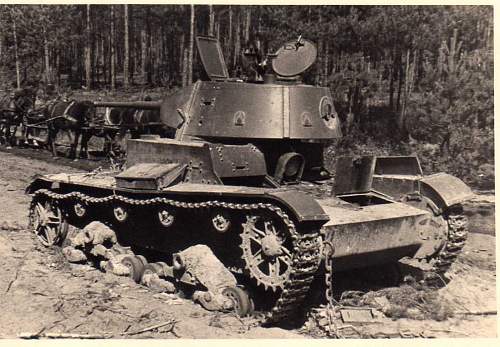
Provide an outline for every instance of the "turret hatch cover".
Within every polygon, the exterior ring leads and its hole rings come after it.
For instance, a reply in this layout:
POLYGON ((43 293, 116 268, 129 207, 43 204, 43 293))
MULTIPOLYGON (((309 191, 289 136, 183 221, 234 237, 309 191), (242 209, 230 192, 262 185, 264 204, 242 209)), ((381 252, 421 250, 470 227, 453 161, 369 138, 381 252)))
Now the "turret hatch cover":
POLYGON ((197 43, 198 51, 200 55, 204 68, 208 76, 212 80, 222 79, 226 79, 229 77, 228 72, 219 42, 216 38, 210 37, 198 36, 196 39, 197 43))
POLYGON ((272 62, 273 70, 279 75, 286 77, 290 77, 298 75, 305 71, 315 62, 317 55, 317 50, 315 45, 311 42, 300 37, 296 40, 285 43, 277 52, 276 55, 272 62))

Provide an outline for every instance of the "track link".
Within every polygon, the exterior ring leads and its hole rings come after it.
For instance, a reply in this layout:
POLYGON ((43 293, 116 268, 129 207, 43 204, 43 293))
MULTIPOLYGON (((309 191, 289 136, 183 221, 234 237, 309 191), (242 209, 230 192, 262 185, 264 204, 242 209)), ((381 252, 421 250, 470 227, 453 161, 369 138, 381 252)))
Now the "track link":
POLYGON ((451 211, 446 218, 448 225, 448 238, 444 246, 434 259, 433 267, 430 271, 430 275, 426 280, 429 285, 439 286, 443 284, 445 274, 458 257, 465 245, 468 235, 468 221, 466 216, 461 213, 458 213, 451 211))
POLYGON ((236 211, 268 210, 278 216, 288 228, 293 244, 293 254, 290 275, 284 283, 278 298, 272 308, 266 313, 262 323, 267 324, 276 323, 287 318, 292 318, 305 298, 315 274, 318 270, 321 259, 321 241, 319 230, 308 230, 304 233, 299 233, 295 224, 281 208, 270 203, 255 203, 243 204, 214 200, 199 202, 188 202, 159 197, 148 199, 138 199, 117 195, 111 195, 104 197, 93 197, 77 191, 61 194, 45 189, 41 189, 33 193, 35 198, 42 195, 56 201, 70 200, 83 202, 89 204, 104 204, 112 202, 119 202, 137 206, 154 205, 163 205, 189 209, 220 208, 236 211))

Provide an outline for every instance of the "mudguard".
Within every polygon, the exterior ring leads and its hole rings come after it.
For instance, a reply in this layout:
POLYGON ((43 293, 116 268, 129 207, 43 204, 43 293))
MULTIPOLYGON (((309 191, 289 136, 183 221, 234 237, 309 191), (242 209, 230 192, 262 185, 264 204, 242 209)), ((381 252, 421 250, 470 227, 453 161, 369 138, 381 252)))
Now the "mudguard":
POLYGON ((473 192, 471 190, 463 181, 456 177, 445 173, 439 173, 423 177, 420 181, 420 190, 421 194, 431 199, 442 211, 452 206, 461 203, 469 199, 473 196, 473 192))
POLYGON ((52 182, 46 178, 42 176, 38 176, 26 187, 25 192, 27 194, 31 194, 40 189, 48 189, 52 186, 52 182))
POLYGON ((330 220, 330 219, 319 203, 313 197, 298 191, 289 190, 283 191, 268 192, 267 195, 281 202, 292 211, 299 222, 309 222, 314 221, 323 224, 330 220))

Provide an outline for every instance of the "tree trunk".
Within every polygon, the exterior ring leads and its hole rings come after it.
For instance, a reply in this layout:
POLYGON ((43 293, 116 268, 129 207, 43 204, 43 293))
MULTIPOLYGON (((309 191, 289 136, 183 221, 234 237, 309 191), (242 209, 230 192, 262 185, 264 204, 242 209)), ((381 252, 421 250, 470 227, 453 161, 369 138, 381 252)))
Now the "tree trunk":
POLYGON ((146 77, 147 69, 147 36, 146 29, 142 28, 140 33, 141 41, 141 75, 143 80, 148 80, 149 83, 150 79, 146 77))
POLYGON ((86 12, 87 12, 86 21, 86 32, 85 55, 85 69, 86 87, 87 89, 91 89, 91 48, 90 25, 90 5, 87 5, 86 12))
MULTIPOLYGON (((92 70, 93 72, 92 85, 95 85, 95 82, 100 83, 99 59, 100 53, 99 38, 97 33, 98 31, 94 28, 90 30, 95 34, 91 35, 93 36, 93 55, 92 66, 93 66, 92 70)), ((94 23, 94 27, 97 26, 94 23)))
POLYGON ((455 72, 455 63, 456 59, 455 56, 457 52, 457 42, 458 30, 454 28, 453 32, 453 36, 451 39, 449 52, 448 59, 448 70, 451 75, 455 72))
POLYGON ((328 75, 329 59, 329 42, 328 40, 324 40, 324 53, 323 72, 323 79, 322 77, 323 82, 323 86, 326 86, 327 84, 328 75))
POLYGON ((217 20, 215 26, 216 36, 217 40, 221 41, 220 40, 220 24, 219 20, 217 20))
POLYGON ((236 68, 239 63, 239 60, 241 48, 241 42, 240 37, 241 37, 240 33, 241 25, 241 11, 237 11, 239 12, 236 14, 235 35, 234 53, 233 62, 233 68, 236 68))
POLYGON ((99 65, 101 70, 102 68, 103 83, 106 83, 106 79, 107 75, 106 66, 105 52, 104 37, 103 35, 100 35, 100 41, 99 39, 100 46, 100 50, 99 65))
MULTIPOLYGON (((316 83, 314 84, 322 86, 323 84, 323 75, 322 71, 324 59, 324 42, 321 36, 321 34, 318 38, 318 42, 317 51, 318 60, 317 64, 318 68, 316 71, 316 77, 315 75, 316 83)), ((318 23, 320 27, 321 27, 323 20, 322 12, 323 10, 320 5, 317 7, 318 15, 318 23)))
POLYGON ((394 110, 394 82, 396 74, 397 69, 396 68, 396 53, 395 48, 393 48, 392 55, 392 61, 390 65, 390 72, 389 76, 390 80, 389 89, 389 106, 391 110, 394 110))
POLYGON ((56 65, 55 79, 57 87, 59 87, 60 83, 60 68, 61 52, 59 48, 56 51, 56 62, 55 67, 56 65))
POLYGON ((213 7, 213 5, 209 5, 209 21, 208 32, 208 36, 214 36, 215 14, 213 7))
POLYGON ((148 83, 152 84, 154 80, 155 71, 154 60, 154 30, 152 27, 150 33, 149 31, 148 40, 147 60, 148 68, 147 66, 148 79, 148 83))
MULTIPOLYGON (((3 45, 4 37, 2 32, 0 32, 0 61, 3 61, 3 45)), ((0 17, 0 21, 1 23, 1 19, 0 17)))
POLYGON ((49 50, 46 30, 44 25, 43 30, 43 39, 44 53, 45 73, 45 82, 48 84, 52 83, 51 82, 51 73, 49 55, 49 50))
POLYGON ((110 27, 111 25, 110 40, 110 56, 111 61, 110 65, 111 83, 111 89, 114 91, 116 88, 116 62, 115 41, 115 20, 114 5, 110 5, 111 16, 111 20, 110 27))
POLYGON ((228 18, 229 22, 228 29, 228 37, 226 47, 226 60, 227 62, 231 62, 231 49, 232 45, 233 27, 233 9, 231 5, 229 5, 228 18))
POLYGON ((17 89, 21 88, 20 69, 20 64, 18 50, 17 32, 16 27, 16 18, 13 18, 13 29, 14 47, 15 59, 16 73, 16 77, 17 89))
POLYGON ((183 32, 180 36, 179 49, 179 54, 180 52, 179 59, 179 70, 182 80, 182 86, 185 86, 185 82, 186 78, 185 73, 185 35, 183 32))
POLYGON ((123 75, 124 87, 127 88, 129 87, 129 54, 130 56, 129 47, 129 21, 128 6, 126 3, 124 6, 124 54, 123 71, 123 75))
POLYGON ((193 65, 194 43, 194 38, 195 32, 194 34, 195 26, 194 28, 195 22, 195 7, 191 3, 190 8, 190 27, 189 31, 190 33, 189 40, 187 68, 187 84, 191 84, 192 83, 193 75, 193 65))
POLYGON ((401 132, 402 131, 404 130, 404 121, 406 109, 407 100, 409 95, 410 72, 410 71, 410 49, 408 49, 406 55, 405 79, 404 93, 401 110, 398 121, 398 126, 401 132))
POLYGON ((247 6, 245 9, 245 21, 244 34, 245 46, 250 40, 250 34, 251 16, 251 7, 247 6))
POLYGON ((187 86, 188 82, 188 49, 184 48, 183 51, 183 55, 182 74, 182 85, 183 87, 187 86))
POLYGON ((400 112, 400 106, 401 94, 403 82, 403 72, 402 57, 402 53, 400 49, 397 54, 398 60, 397 58, 398 74, 397 76, 398 80, 398 91, 397 95, 396 112, 400 112))
MULTIPOLYGON (((152 44, 153 46, 152 37, 152 29, 150 21, 147 20, 146 25, 145 31, 141 32, 141 39, 142 40, 141 44, 142 48, 141 52, 142 66, 142 72, 144 73, 148 83, 152 83, 153 78, 152 73, 152 65, 151 67, 152 61, 151 57, 152 55, 152 44)), ((146 18, 149 18, 151 15, 151 9, 152 8, 148 7, 146 13, 146 18)))

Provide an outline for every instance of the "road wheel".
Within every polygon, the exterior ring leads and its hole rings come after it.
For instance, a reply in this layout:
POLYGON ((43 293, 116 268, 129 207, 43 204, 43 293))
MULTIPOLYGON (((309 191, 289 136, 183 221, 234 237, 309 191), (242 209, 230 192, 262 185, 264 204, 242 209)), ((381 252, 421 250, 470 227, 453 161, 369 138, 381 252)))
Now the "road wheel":
POLYGON ((141 281, 144 270, 144 265, 143 263, 138 257, 134 256, 128 256, 124 258, 123 258, 121 262, 121 263, 129 268, 130 272, 129 277, 131 277, 137 284, 141 281))
POLYGON ((246 291, 239 287, 227 287, 223 290, 222 294, 230 300, 232 301, 233 305, 233 310, 238 316, 243 317, 252 313, 253 309, 253 304, 246 291))
POLYGON ((159 276, 163 276, 163 268, 160 264, 156 263, 149 263, 144 266, 144 268, 143 275, 150 274, 156 274, 159 276))
POLYGON ((147 259, 144 256, 140 255, 136 255, 137 258, 141 261, 144 266, 146 266, 148 263, 147 259))

